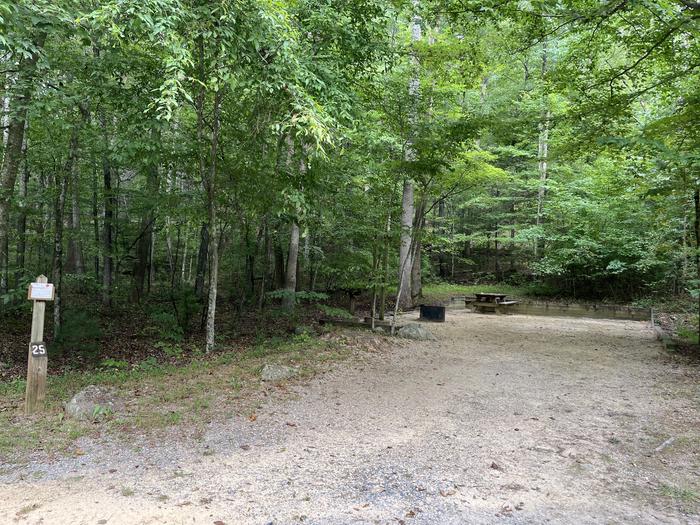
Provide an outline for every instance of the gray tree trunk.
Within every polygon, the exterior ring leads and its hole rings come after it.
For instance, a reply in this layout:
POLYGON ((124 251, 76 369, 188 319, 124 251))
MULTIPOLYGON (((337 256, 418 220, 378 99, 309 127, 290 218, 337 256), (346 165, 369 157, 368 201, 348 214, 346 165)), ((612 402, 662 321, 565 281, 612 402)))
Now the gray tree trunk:
MULTIPOLYGON (((546 97, 545 95, 543 113, 539 125, 538 150, 538 169, 540 182, 538 187, 536 225, 541 226, 543 219, 543 208, 546 191, 548 172, 548 157, 549 133, 551 114, 546 97)), ((541 72, 543 81, 546 75, 548 55, 547 44, 546 39, 542 45, 542 61, 541 72)), ((534 254, 536 258, 543 252, 543 244, 542 240, 539 236, 535 241, 534 254)))
POLYGON ((104 202, 104 219, 102 240, 103 244, 102 293, 102 304, 106 307, 112 307, 113 262, 113 241, 114 219, 114 212, 116 208, 116 196, 114 193, 112 185, 112 168, 109 156, 110 144, 105 116, 101 115, 100 119, 103 130, 104 149, 103 156, 103 180, 104 202))
POLYGON ((62 305, 63 255, 63 244, 64 214, 67 189, 69 181, 77 170, 78 146, 80 125, 76 124, 73 128, 69 144, 69 152, 63 172, 55 175, 55 186, 58 191, 55 198, 54 213, 54 230, 53 273, 53 280, 55 292, 53 307, 54 337, 60 333, 62 317, 62 305))
POLYGON ((412 252, 412 231, 414 212, 414 192, 412 180, 406 179, 403 186, 401 229, 401 240, 399 258, 399 289, 397 297, 397 304, 402 309, 406 309, 412 307, 411 280, 411 271, 413 264, 411 256, 412 252))
MULTIPOLYGON (((152 240, 155 220, 155 214, 153 205, 149 198, 149 203, 142 217, 136 249, 136 258, 133 271, 134 279, 132 295, 132 299, 137 302, 141 301, 145 294, 146 277, 149 270, 152 240)), ((158 166, 157 162, 153 162, 148 168, 147 175, 147 191, 148 195, 153 196, 157 195, 159 190, 159 179, 158 166)))
MULTIPOLYGON (((298 274, 298 258, 299 252, 300 230, 297 220, 295 219, 292 224, 290 238, 287 261, 285 279, 285 294, 282 301, 283 308, 293 310, 296 300, 295 295, 297 286, 298 274)), ((307 170, 306 159, 305 160, 306 147, 301 147, 302 151, 299 166, 299 172, 302 179, 307 170)), ((293 144, 289 136, 288 145, 288 165, 290 164, 293 153, 293 144)))
MULTIPOLYGON (((71 199, 70 238, 68 244, 68 253, 67 257, 66 268, 69 273, 85 274, 85 266, 82 245, 80 240, 81 226, 80 187, 80 171, 77 165, 77 156, 73 166, 70 179, 71 199)), ((89 113, 87 109, 81 106, 80 110, 83 122, 89 122, 89 113)))
MULTIPOLYGON (((411 274, 413 265, 412 254, 412 229, 414 213, 414 191, 413 182, 410 178, 406 177, 403 184, 399 266, 399 284, 395 312, 398 308, 405 309, 412 307, 411 274)), ((405 161, 415 163, 416 155, 414 144, 418 121, 418 113, 420 97, 420 90, 419 61, 416 54, 412 52, 413 75, 409 82, 408 90, 411 101, 411 105, 409 113, 410 133, 405 152, 405 161)), ((418 43, 422 37, 421 18, 419 14, 419 0, 412 0, 414 12, 411 23, 411 43, 418 43)))
MULTIPOLYGON (((7 119, 8 125, 4 150, 0 167, 0 292, 6 291, 9 285, 9 228, 10 222, 9 211, 21 159, 28 107, 31 101, 34 89, 34 75, 40 52, 35 51, 28 58, 20 60, 18 66, 19 72, 16 80, 17 92, 6 97, 7 119)), ((46 35, 42 33, 34 40, 35 48, 40 49, 43 45, 46 35)))
POLYGON ((211 143, 209 163, 209 176, 206 182, 208 214, 208 219, 210 227, 210 272, 206 332, 206 352, 209 353, 215 349, 215 331, 216 305, 218 289, 218 252, 219 244, 216 208, 216 194, 217 160, 219 136, 221 105, 223 94, 222 90, 216 90, 214 97, 214 101, 212 121, 211 143))
POLYGON ((292 223, 289 246, 286 271, 285 280, 285 294, 282 301, 283 307, 287 309, 293 309, 295 304, 295 296, 297 280, 297 264, 299 248, 300 228, 296 221, 292 223))
POLYGON ((20 180, 19 191, 19 214, 17 224, 17 237, 16 269, 15 280, 18 284, 25 273, 25 265, 27 245, 27 239, 26 234, 28 213, 27 200, 30 175, 29 166, 27 162, 27 154, 28 142, 25 136, 23 151, 24 165, 23 175, 20 180))

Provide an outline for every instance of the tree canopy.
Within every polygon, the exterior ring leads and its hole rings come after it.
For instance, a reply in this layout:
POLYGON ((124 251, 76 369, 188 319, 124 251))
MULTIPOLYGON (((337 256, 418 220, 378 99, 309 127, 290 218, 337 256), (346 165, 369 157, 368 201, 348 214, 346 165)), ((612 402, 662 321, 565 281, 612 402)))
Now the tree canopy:
POLYGON ((700 93, 699 4, 682 0, 651 2, 412 0, 224 0, 55 1, 1 0, 0 5, 0 56, 3 142, 0 157, 0 310, 7 315, 25 307, 26 283, 39 273, 47 273, 58 291, 53 310, 54 337, 59 339, 67 321, 94 303, 106 314, 128 304, 171 319, 186 334, 204 332, 207 351, 216 348, 217 305, 264 308, 280 303, 289 312, 299 301, 339 292, 371 296, 372 312, 383 314, 388 297, 396 292, 402 305, 419 302, 424 281, 497 282, 526 285, 536 294, 623 300, 698 293, 700 286, 700 93))

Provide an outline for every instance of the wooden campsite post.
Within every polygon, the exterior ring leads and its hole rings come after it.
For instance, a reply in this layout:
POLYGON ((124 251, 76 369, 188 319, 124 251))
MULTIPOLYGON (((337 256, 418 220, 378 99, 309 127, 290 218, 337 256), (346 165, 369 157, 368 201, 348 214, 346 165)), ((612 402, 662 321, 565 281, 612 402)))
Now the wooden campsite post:
POLYGON ((27 298, 34 301, 30 341, 28 355, 28 365, 25 402, 25 414, 31 414, 43 407, 46 391, 47 363, 48 359, 46 347, 43 338, 46 302, 54 299, 54 293, 53 284, 49 284, 47 279, 44 275, 40 275, 35 282, 30 284, 27 298))

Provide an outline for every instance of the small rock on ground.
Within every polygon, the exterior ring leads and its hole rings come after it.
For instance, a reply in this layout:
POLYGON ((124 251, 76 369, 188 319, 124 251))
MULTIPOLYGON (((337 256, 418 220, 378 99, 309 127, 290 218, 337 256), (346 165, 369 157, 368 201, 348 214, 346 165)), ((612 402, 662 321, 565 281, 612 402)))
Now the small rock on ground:
POLYGON ((431 332, 421 325, 417 323, 409 323, 404 326, 398 331, 398 336, 405 338, 417 340, 436 340, 436 338, 431 332))
POLYGON ((64 409, 67 416, 79 420, 91 420, 100 418, 116 412, 118 408, 116 393, 113 389, 94 385, 90 385, 85 388, 73 396, 73 398, 64 405, 64 409))
POLYGON ((265 364, 261 372, 261 380, 266 381, 275 382, 290 378, 296 375, 297 371, 293 368, 287 366, 276 364, 269 364, 265 364))

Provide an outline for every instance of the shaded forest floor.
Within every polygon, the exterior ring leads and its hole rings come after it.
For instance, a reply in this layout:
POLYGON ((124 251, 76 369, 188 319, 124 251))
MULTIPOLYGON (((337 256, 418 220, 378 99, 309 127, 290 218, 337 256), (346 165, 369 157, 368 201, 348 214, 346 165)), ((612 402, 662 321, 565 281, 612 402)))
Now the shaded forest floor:
POLYGON ((434 342, 409 342, 362 332, 339 332, 297 340, 295 348, 281 347, 263 359, 325 363, 307 375, 275 385, 259 385, 259 361, 205 367, 181 376, 173 372, 124 386, 121 394, 136 400, 164 382, 170 390, 202 382, 211 397, 208 408, 190 406, 202 393, 203 385, 179 398, 161 401, 163 410, 207 413, 200 421, 183 420, 166 428, 127 434, 107 431, 103 422, 58 456, 50 450, 36 450, 19 463, 6 463, 0 476, 0 519, 33 523, 131 523, 174 522, 185 517, 197 523, 418 523, 610 523, 694 523, 700 519, 700 402, 697 392, 700 368, 696 362, 664 352, 647 323, 546 317, 480 315, 451 309, 446 323, 428 326, 439 339, 434 342), (250 366, 249 375, 236 394, 224 384, 236 370, 250 366))
MULTIPOLYGON (((59 344, 55 343, 52 331, 51 306, 47 311, 45 340, 49 342, 49 376, 66 376, 68 382, 76 384, 109 381, 113 374, 118 376, 160 366, 186 366, 203 358, 204 336, 201 326, 201 311, 190 312, 186 324, 188 328, 183 332, 177 316, 173 315, 173 301, 163 296, 142 305, 129 304, 125 301, 117 301, 118 306, 106 311, 94 302, 94 295, 76 294, 66 303, 71 305, 64 314, 67 337, 59 344)), ((300 304, 292 315, 273 305, 260 310, 223 300, 217 308, 217 341, 219 353, 244 353, 267 344, 278 345, 291 337, 296 329, 310 327, 314 331, 319 319, 331 317, 348 317, 349 297, 341 293, 328 298, 328 305, 300 304)), ((27 364, 26 351, 31 320, 31 312, 28 303, 13 314, 0 317, 0 401, 4 394, 23 391, 27 364)), ((699 355, 696 330, 697 317, 696 302, 689 298, 682 297, 658 301, 646 300, 632 303, 636 306, 655 307, 658 325, 678 342, 678 347, 683 353, 699 355)), ((426 284, 421 302, 440 303, 448 301, 452 296, 471 295, 477 292, 502 292, 514 297, 566 302, 567 298, 535 296, 532 287, 497 284, 468 285, 445 283, 426 284)), ((355 316, 362 317, 370 313, 371 299, 364 294, 356 299, 355 316)), ((386 308, 387 313, 392 312, 393 304, 390 300, 386 308)))

